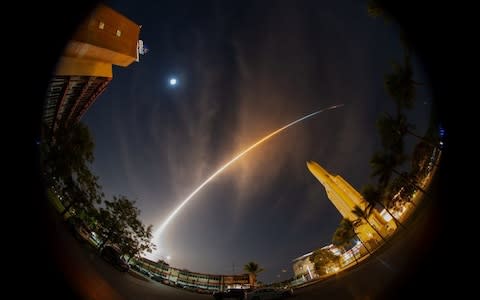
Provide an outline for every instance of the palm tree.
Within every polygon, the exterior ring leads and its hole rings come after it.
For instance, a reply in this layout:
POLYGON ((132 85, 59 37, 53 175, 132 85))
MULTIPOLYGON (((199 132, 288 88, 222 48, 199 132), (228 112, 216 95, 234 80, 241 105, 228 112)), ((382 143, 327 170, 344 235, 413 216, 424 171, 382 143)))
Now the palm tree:
POLYGON ((371 212, 368 208, 364 210, 357 205, 356 204, 354 208, 352 211, 353 214, 359 218, 365 221, 380 237, 384 242, 388 242, 386 240, 374 226, 369 222, 368 218, 371 212))
POLYGON ((265 269, 258 267, 260 266, 256 263, 252 261, 244 265, 244 271, 246 271, 249 275, 249 281, 251 286, 254 287, 255 287, 256 283, 256 278, 257 274, 263 271, 265 269))
POLYGON ((401 113, 395 118, 388 114, 389 113, 384 113, 377 121, 377 127, 379 131, 383 147, 386 149, 394 150, 399 152, 403 151, 403 139, 406 134, 413 136, 429 145, 433 147, 438 148, 438 146, 433 144, 430 140, 428 140, 424 137, 422 137, 413 132, 414 126, 408 122, 406 116, 401 113))
MULTIPOLYGON (((343 224, 343 218, 335 231, 332 237, 332 244, 336 247, 341 248, 345 253, 351 244, 352 240, 355 235, 353 231, 349 228, 346 228, 346 225, 343 224)), ((358 264, 357 258, 356 257, 354 253, 353 252, 353 256, 355 260, 356 264, 358 264)))
POLYGON ((380 189, 385 189, 389 183, 393 173, 399 173, 394 169, 398 166, 402 164, 405 159, 404 155, 399 153, 385 152, 378 152, 373 155, 370 162, 372 169, 371 177, 379 176, 378 181, 380 189))
POLYGON ((416 94, 416 85, 420 84, 413 80, 413 69, 410 62, 408 58, 406 58, 406 62, 403 66, 397 63, 392 63, 393 72, 385 75, 384 80, 385 89, 395 102, 397 107, 397 115, 400 115, 402 109, 410 109, 413 107, 416 94))
POLYGON ((411 184, 424 193, 428 195, 428 193, 414 182, 396 170, 396 167, 400 165, 404 161, 405 157, 398 155, 393 154, 390 152, 376 152, 370 162, 373 170, 371 176, 373 177, 377 176, 380 178, 378 179, 380 186, 380 188, 385 189, 389 184, 393 173, 403 178, 406 182, 411 184))
POLYGON ((367 203, 368 206, 374 208, 378 203, 384 209, 388 212, 388 213, 394 220, 397 225, 403 229, 407 229, 406 228, 390 211, 386 205, 381 201, 382 199, 383 191, 376 187, 372 185, 365 185, 362 190, 362 194, 364 199, 367 203))
POLYGON ((359 226, 363 221, 362 219, 357 219, 353 221, 346 219, 346 223, 347 222, 350 224, 347 226, 351 226, 352 229, 351 229, 354 233, 357 239, 361 243, 368 253, 370 255, 371 253, 370 249, 367 247, 366 246, 362 240, 361 240, 356 231, 355 228, 359 226))
POLYGON ((380 116, 377 120, 376 125, 380 136, 380 140, 383 148, 397 154, 403 154, 404 150, 404 140, 405 132, 399 130, 397 121, 389 115, 385 113, 380 116))
MULTIPOLYGON (((332 238, 332 244, 346 251, 346 248, 351 245, 353 238, 356 237, 367 251, 371 255, 370 251, 363 242, 357 234, 355 230, 355 226, 353 222, 346 218, 343 218, 341 221, 332 238)), ((354 252, 352 252, 354 259, 358 265, 358 261, 354 252)))

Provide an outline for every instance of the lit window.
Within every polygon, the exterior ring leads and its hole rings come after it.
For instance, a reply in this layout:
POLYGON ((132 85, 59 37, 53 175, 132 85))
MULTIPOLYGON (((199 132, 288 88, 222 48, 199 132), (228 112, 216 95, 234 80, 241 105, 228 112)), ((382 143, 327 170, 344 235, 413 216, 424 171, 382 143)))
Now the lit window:
POLYGON ((104 28, 104 24, 105 26, 104 22, 102 22, 100 21, 98 25, 98 28, 103 30, 104 28))
POLYGON ((116 34, 119 38, 121 35, 121 31, 118 29, 117 28, 116 34))

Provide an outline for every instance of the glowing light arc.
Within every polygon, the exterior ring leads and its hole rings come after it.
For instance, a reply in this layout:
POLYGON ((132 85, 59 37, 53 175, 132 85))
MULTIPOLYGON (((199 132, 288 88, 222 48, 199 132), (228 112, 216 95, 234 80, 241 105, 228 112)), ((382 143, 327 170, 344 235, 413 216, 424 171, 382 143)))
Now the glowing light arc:
POLYGON ((218 175, 235 162, 243 156, 258 146, 274 136, 278 134, 284 130, 302 121, 320 113, 340 107, 341 107, 345 104, 340 104, 331 106, 321 110, 314 112, 292 122, 278 129, 264 137, 259 140, 245 150, 236 155, 234 158, 221 167, 216 171, 202 183, 173 211, 161 225, 154 235, 156 239, 163 232, 166 227, 177 213, 206 185, 218 175))

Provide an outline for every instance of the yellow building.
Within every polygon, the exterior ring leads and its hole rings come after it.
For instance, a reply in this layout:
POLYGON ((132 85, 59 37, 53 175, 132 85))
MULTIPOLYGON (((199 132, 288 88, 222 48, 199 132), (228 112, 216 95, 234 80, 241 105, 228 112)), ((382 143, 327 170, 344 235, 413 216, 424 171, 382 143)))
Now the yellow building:
MULTIPOLYGON (((362 195, 340 176, 331 174, 318 164, 312 161, 307 162, 307 167, 312 174, 316 177, 325 188, 328 197, 343 217, 353 221, 360 219, 352 212, 355 206, 359 207, 363 210, 368 206, 362 195)), ((373 208, 371 213, 368 218, 368 221, 375 229, 366 223, 356 227, 356 233, 363 242, 369 244, 374 244, 379 242, 382 238, 375 232, 377 231, 384 237, 397 227, 392 219, 388 221, 379 213, 377 209, 373 208)))
POLYGON ((143 54, 143 43, 139 38, 141 26, 107 6, 99 5, 95 11, 82 23, 65 48, 64 53, 59 59, 56 69, 48 86, 44 106, 43 121, 48 128, 54 130, 61 124, 68 121, 78 121, 105 89, 113 77, 112 65, 126 67, 135 61, 139 61, 139 54, 143 54))

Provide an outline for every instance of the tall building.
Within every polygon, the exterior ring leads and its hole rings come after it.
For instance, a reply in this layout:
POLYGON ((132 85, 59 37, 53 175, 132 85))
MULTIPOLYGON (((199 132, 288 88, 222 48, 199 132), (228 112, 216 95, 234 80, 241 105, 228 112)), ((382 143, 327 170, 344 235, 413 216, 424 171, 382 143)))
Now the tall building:
MULTIPOLYGON (((356 190, 340 176, 331 174, 315 162, 311 161, 306 163, 309 170, 320 182, 325 188, 328 197, 343 217, 353 221, 357 220, 359 218, 352 212, 356 205, 363 210, 367 207, 367 203, 359 192, 356 190)), ((368 218, 368 222, 375 228, 366 223, 357 227, 356 231, 360 239, 364 242, 378 242, 381 238, 377 233, 377 231, 384 236, 391 232, 396 226, 393 220, 388 221, 380 214, 376 208, 373 208, 371 213, 368 218)))
MULTIPOLYGON (((368 223, 364 222, 354 228, 357 236, 361 241, 357 241, 353 247, 347 251, 343 252, 332 244, 326 246, 320 249, 327 249, 336 255, 340 256, 339 264, 341 268, 357 262, 355 257, 359 257, 366 252, 364 245, 370 249, 380 242, 381 238, 378 233, 385 237, 392 233, 397 226, 391 217, 383 212, 379 213, 377 209, 373 208, 367 219, 368 223)), ((317 178, 324 187, 328 197, 333 204, 344 218, 354 221, 360 219, 352 212, 356 205, 364 211, 368 204, 359 192, 340 176, 331 174, 317 163, 309 160, 307 167, 312 174, 317 178)), ((292 260, 292 266, 295 278, 291 285, 300 285, 308 281, 319 277, 315 270, 314 263, 309 260, 313 253, 313 251, 292 260)), ((330 270, 326 270, 326 274, 338 271, 334 268, 330 270)))
POLYGON ((99 5, 95 11, 81 24, 66 47, 60 59, 47 89, 44 107, 43 121, 48 128, 55 130, 60 125, 68 121, 78 121, 106 88, 113 76, 112 65, 126 67, 135 61, 139 61, 139 54, 143 54, 143 42, 139 40, 140 26, 114 10, 104 5, 99 5))

